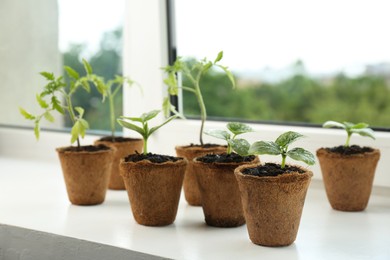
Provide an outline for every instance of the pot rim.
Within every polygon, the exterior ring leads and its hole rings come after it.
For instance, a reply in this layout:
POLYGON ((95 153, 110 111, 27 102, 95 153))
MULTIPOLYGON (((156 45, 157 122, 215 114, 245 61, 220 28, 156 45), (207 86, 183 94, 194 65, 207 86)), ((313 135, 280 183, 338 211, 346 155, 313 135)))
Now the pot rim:
POLYGON ((318 149, 317 148, 316 153, 317 157, 321 156, 339 158, 343 158, 347 159, 350 158, 350 159, 355 158, 368 157, 378 155, 376 154, 380 155, 380 150, 376 148, 370 147, 374 151, 361 153, 354 154, 350 154, 346 155, 347 154, 342 154, 334 152, 327 150, 327 148, 332 148, 330 147, 322 147, 318 149))
MULTIPOLYGON (((111 153, 115 152, 116 149, 112 147, 105 145, 104 146, 108 148, 108 149, 93 151, 67 151, 66 149, 70 148, 75 146, 71 146, 57 147, 55 150, 60 154, 92 154, 107 153, 111 153)), ((80 147, 91 146, 97 146, 95 145, 83 145, 80 147)))
POLYGON ((260 161, 259 156, 256 155, 254 159, 252 161, 244 162, 207 162, 197 161, 198 157, 199 158, 204 156, 196 157, 191 161, 195 164, 200 164, 211 167, 214 166, 214 167, 231 166, 237 165, 238 166, 245 164, 245 165, 252 164, 256 164, 260 163, 260 161))
POLYGON ((148 160, 143 160, 135 162, 126 162, 124 157, 120 159, 120 164, 127 165, 136 165, 155 166, 165 166, 178 165, 187 164, 188 162, 186 158, 182 157, 174 157, 180 159, 176 161, 169 161, 161 163, 155 163, 148 160))
POLYGON ((301 169, 305 172, 303 173, 294 172, 290 173, 286 173, 275 176, 261 176, 247 175, 242 173, 242 170, 246 168, 252 168, 261 165, 266 164, 264 163, 258 163, 254 164, 248 164, 242 165, 236 168, 234 172, 234 174, 240 178, 252 179, 253 180, 264 182, 281 182, 285 183, 290 182, 294 182, 298 180, 310 179, 313 175, 313 172, 307 168, 305 168, 302 166, 294 164, 285 164, 287 165, 296 167, 301 169))

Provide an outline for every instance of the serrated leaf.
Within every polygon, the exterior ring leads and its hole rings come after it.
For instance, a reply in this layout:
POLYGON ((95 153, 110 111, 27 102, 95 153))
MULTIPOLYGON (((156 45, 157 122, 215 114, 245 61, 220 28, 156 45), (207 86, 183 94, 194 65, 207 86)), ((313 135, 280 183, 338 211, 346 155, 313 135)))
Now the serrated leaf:
POLYGON ((92 68, 90 64, 84 59, 82 59, 82 62, 84 66, 84 68, 87 74, 92 74, 93 70, 92 72, 92 68))
POLYGON ((246 156, 250 154, 250 144, 247 140, 243 139, 231 139, 233 140, 228 140, 228 142, 232 149, 238 154, 242 156, 246 156))
POLYGON ((250 146, 249 153, 250 154, 255 154, 259 155, 263 154, 276 155, 280 155, 282 152, 279 146, 279 145, 274 142, 270 141, 259 141, 254 143, 250 146))
POLYGON ((234 134, 237 135, 250 132, 253 132, 253 128, 243 123, 237 122, 230 122, 227 124, 227 128, 234 134))
POLYGON ((41 108, 45 109, 49 107, 48 103, 40 97, 42 96, 38 94, 36 95, 36 99, 39 104, 41 108))
POLYGON ((79 82, 85 91, 86 90, 89 94, 90 92, 90 86, 88 81, 86 80, 82 80, 79 82))
POLYGON ((219 139, 225 140, 229 140, 231 137, 231 136, 227 131, 223 130, 213 129, 209 129, 211 130, 206 130, 203 132, 207 135, 212 136, 219 139))
POLYGON ((79 136, 81 131, 80 128, 81 125, 79 121, 76 121, 71 130, 71 144, 72 144, 77 140, 79 136))
POLYGON ((235 80, 233 75, 231 71, 228 69, 229 68, 221 65, 216 65, 219 67, 223 70, 229 79, 231 83, 233 88, 237 87, 236 86, 235 80))
POLYGON ((45 119, 49 121, 49 122, 53 122, 56 120, 54 118, 49 111, 46 111, 44 114, 45 119))
POLYGON ((220 51, 217 56, 214 62, 215 63, 216 63, 222 59, 223 57, 223 51, 220 51))
POLYGON ((23 108, 19 107, 19 112, 20 110, 21 115, 23 115, 25 119, 32 120, 36 119, 36 117, 29 113, 25 110, 23 108))
POLYGON ((145 113, 142 114, 140 118, 142 119, 142 122, 146 122, 156 117, 160 112, 160 110, 152 110, 152 111, 145 113))
POLYGON ((289 131, 282 134, 276 139, 275 143, 280 146, 284 148, 289 146, 290 144, 294 142, 298 139, 304 137, 302 134, 296 132, 290 131, 289 131))
POLYGON ((327 128, 331 128, 333 127, 345 129, 347 127, 343 124, 335 121, 326 121, 322 126, 322 127, 327 128))
POLYGON ((54 109, 59 112, 59 113, 64 114, 65 112, 59 101, 57 97, 53 96, 51 100, 53 109, 54 109))
POLYGON ((143 136, 143 137, 145 136, 145 132, 144 129, 134 124, 128 122, 121 119, 118 119, 117 121, 121 126, 131 130, 133 130, 137 132, 143 136))
POLYGON ((204 66, 202 70, 203 74, 204 73, 210 69, 213 65, 213 63, 211 62, 207 62, 204 66))
POLYGON ((70 77, 76 80, 78 80, 80 78, 79 73, 70 67, 68 66, 64 66, 64 68, 69 76, 70 77))
POLYGON ((81 107, 75 107, 75 109, 78 113, 79 114, 79 118, 82 118, 84 114, 84 109, 81 107))
POLYGON ((293 159, 298 161, 302 161, 309 165, 314 165, 315 163, 315 159, 314 155, 310 152, 302 148, 294 148, 287 152, 287 156, 288 156, 293 159))
POLYGON ((40 72, 40 76, 41 75, 47 79, 47 80, 51 81, 55 80, 54 74, 53 73, 45 72, 40 72))
POLYGON ((163 113, 165 116, 169 116, 171 111, 171 105, 169 97, 165 97, 163 100, 162 109, 163 107, 163 113))
POLYGON ((365 128, 361 129, 351 129, 352 134, 353 133, 356 133, 360 135, 365 137, 369 137, 375 140, 375 135, 373 130, 369 128, 365 128))

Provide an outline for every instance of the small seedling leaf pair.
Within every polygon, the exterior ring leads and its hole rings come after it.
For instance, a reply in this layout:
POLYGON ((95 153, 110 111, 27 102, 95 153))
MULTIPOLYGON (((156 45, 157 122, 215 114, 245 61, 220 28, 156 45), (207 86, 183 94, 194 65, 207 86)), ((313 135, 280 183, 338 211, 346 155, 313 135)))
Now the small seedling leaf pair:
POLYGON ((161 124, 154 127, 149 128, 149 123, 147 122, 154 118, 159 114, 160 110, 153 110, 147 113, 143 113, 140 117, 126 117, 122 116, 117 120, 120 125, 126 128, 134 131, 138 133, 143 137, 144 145, 143 153, 146 154, 148 153, 148 148, 147 146, 149 137, 156 131, 160 128, 174 119, 178 117, 177 115, 174 115, 168 118, 161 124), (142 125, 140 126, 136 125, 135 123, 139 123, 142 125), (130 122, 135 122, 133 123, 130 122))
POLYGON ((324 129, 325 128, 339 128, 344 129, 347 133, 347 138, 346 142, 344 146, 347 147, 350 145, 350 140, 351 136, 355 133, 365 137, 369 137, 373 139, 375 139, 375 135, 373 130, 371 128, 370 129, 368 124, 362 122, 360 123, 355 124, 350 122, 344 122, 342 123, 334 121, 328 121, 323 124, 324 129))
POLYGON ((228 130, 229 131, 216 129, 206 130, 204 133, 213 137, 227 141, 227 154, 230 154, 232 151, 232 145, 235 145, 236 142, 240 142, 242 147, 243 146, 248 145, 250 144, 244 139, 235 139, 237 135, 245 134, 243 133, 253 132, 253 129, 249 126, 245 124, 237 122, 231 122, 226 125, 226 126, 228 130))

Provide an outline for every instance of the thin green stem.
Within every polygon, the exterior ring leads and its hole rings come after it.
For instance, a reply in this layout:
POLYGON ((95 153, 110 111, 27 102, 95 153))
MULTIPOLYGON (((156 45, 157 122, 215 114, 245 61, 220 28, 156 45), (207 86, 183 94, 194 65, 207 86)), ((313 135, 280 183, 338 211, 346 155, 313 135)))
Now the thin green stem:
POLYGON ((143 149, 143 153, 145 156, 148 152, 147 146, 148 140, 148 138, 144 138, 143 149))
POLYGON ((349 147, 350 139, 352 135, 352 132, 348 132, 347 135, 348 133, 346 142, 344 146, 347 147, 349 147))
MULTIPOLYGON (((67 106, 67 108, 69 112, 69 114, 72 124, 74 124, 76 120, 76 117, 74 112, 73 107, 71 100, 71 97, 70 93, 69 95, 64 94, 66 95, 64 95, 66 100, 67 106)), ((80 142, 79 137, 76 139, 77 143, 77 147, 80 148, 80 142)))
POLYGON ((281 169, 284 169, 285 167, 286 159, 287 155, 283 153, 282 156, 281 169))
POLYGON ((110 115, 111 134, 111 135, 113 143, 115 140, 115 113, 114 100, 114 96, 110 94, 109 93, 108 100, 109 98, 110 115))

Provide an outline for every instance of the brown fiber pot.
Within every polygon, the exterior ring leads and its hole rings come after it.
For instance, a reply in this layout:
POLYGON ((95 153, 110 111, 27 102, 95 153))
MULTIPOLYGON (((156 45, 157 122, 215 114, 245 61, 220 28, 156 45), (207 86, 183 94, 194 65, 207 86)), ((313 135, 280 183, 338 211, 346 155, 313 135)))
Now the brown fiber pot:
POLYGON ((260 161, 257 156, 253 161, 249 162, 235 163, 208 163, 197 161, 195 157, 193 166, 195 170, 201 196, 203 213, 205 217, 205 221, 207 225, 219 227, 236 227, 245 224, 245 219, 242 206, 239 188, 234 172, 235 168, 241 165, 257 163, 260 161))
POLYGON ((68 197, 71 203, 77 205, 93 205, 100 204, 104 202, 109 180, 112 161, 114 151, 112 148, 105 150, 101 150, 92 152, 82 151, 74 152, 76 151, 67 151, 68 147, 56 148, 57 153, 58 153, 67 190, 68 197))
POLYGON ((111 147, 115 148, 115 151, 112 164, 109 185, 109 189, 118 190, 126 190, 125 185, 122 176, 120 175, 120 171, 119 167, 120 159, 125 157, 136 152, 141 153, 143 148, 143 139, 136 139, 126 138, 126 141, 120 142, 105 141, 99 140, 95 141, 95 145, 102 144, 111 147))
POLYGON ((321 169, 326 192, 329 201, 333 209, 343 211, 361 211, 365 209, 368 204, 372 188, 376 167, 380 157, 380 152, 377 148, 371 152, 367 152, 362 154, 346 155, 330 152, 324 148, 319 148, 316 153, 319 160, 321 169))
POLYGON ((226 152, 227 146, 214 146, 205 148, 200 146, 175 146, 177 156, 186 158, 188 162, 185 174, 183 185, 185 198, 188 203, 193 206, 200 206, 202 205, 201 201, 201 197, 197 181, 196 176, 193 165, 193 160, 194 158, 203 156, 207 154, 216 154, 226 152))
POLYGON ((313 173, 305 169, 305 173, 301 174, 297 173, 288 173, 272 177, 260 177, 242 174, 242 170, 256 166, 254 165, 244 165, 239 167, 234 171, 240 188, 242 202, 250 240, 255 244, 266 246, 286 246, 292 244, 296 238, 306 195, 313 173))
POLYGON ((149 226, 164 226, 173 223, 176 217, 181 191, 187 160, 182 159, 175 162, 153 163, 147 160, 136 162, 126 162, 122 159, 120 165, 121 174, 124 180, 134 218, 138 224, 149 226))

